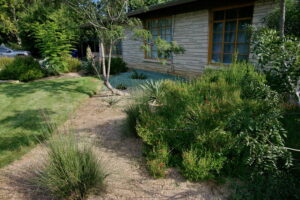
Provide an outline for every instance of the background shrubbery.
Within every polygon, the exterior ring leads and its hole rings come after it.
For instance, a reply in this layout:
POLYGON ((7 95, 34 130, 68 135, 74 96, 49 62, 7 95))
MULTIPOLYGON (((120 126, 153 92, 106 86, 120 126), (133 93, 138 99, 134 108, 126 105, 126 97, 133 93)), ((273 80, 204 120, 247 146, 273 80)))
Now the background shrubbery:
POLYGON ((0 79, 7 80, 15 80, 24 81, 24 82, 33 80, 41 78, 45 76, 45 71, 41 69, 40 64, 34 58, 30 57, 17 57, 11 61, 10 62, 10 63, 5 65, 5 67, 1 70, 0 75, 0 79))
MULTIPOLYGON (((293 35, 297 37, 300 37, 300 11, 299 13, 300 7, 300 1, 298 0, 286 0, 286 11, 285 30, 285 34, 289 35, 293 35)), ((266 18, 265 20, 266 24, 269 28, 274 29, 279 31, 280 29, 280 25, 279 21, 280 17, 280 10, 278 6, 277 8, 272 11, 266 18)))
POLYGON ((80 71, 82 67, 82 63, 81 62, 78 58, 68 57, 66 59, 66 70, 65 68, 64 73, 72 72, 76 72, 80 71))
POLYGON ((300 42, 299 38, 292 37, 290 36, 280 37, 278 32, 274 30, 265 28, 261 28, 253 31, 252 44, 252 49, 254 57, 257 60, 258 68, 265 73, 268 85, 274 90, 286 97, 291 96, 298 100, 295 94, 300 75, 300 42))
MULTIPOLYGON (((124 72, 125 72, 128 70, 127 63, 124 62, 122 58, 116 57, 111 59, 111 69, 110 74, 114 75, 117 74, 124 72)), ((83 68, 86 74, 91 75, 96 75, 96 72, 92 64, 92 61, 90 60, 84 61, 83 68)), ((96 67, 99 73, 102 73, 102 70, 100 65, 99 62, 95 62, 96 67)), ((106 65, 108 64, 107 61, 108 62, 106 58, 106 65)))
POLYGON ((14 58, 6 57, 0 57, 0 70, 4 69, 7 65, 13 62, 14 58))
MULTIPOLYGON (((149 170, 156 177, 164 176, 164 170, 168 167, 179 167, 186 178, 196 181, 226 177, 238 177, 248 182, 252 182, 261 176, 267 177, 271 175, 276 181, 279 176, 282 182, 287 182, 288 170, 292 164, 290 153, 284 147, 284 138, 286 133, 280 121, 282 114, 279 95, 267 86, 265 77, 255 71, 254 67, 248 64, 233 64, 228 68, 217 70, 208 69, 201 78, 189 83, 182 82, 164 81, 158 91, 146 89, 145 96, 128 110, 128 123, 135 127, 138 136, 142 138, 146 147, 145 153, 149 170), (151 105, 155 96, 156 106, 151 105)), ((285 190, 288 184, 281 184, 281 189, 285 190)))

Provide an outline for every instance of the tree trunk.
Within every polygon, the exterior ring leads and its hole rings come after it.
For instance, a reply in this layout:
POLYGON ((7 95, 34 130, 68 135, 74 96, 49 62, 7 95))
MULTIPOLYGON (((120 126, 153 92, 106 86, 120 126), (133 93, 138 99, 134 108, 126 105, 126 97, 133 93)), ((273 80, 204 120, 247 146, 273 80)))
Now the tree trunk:
POLYGON ((280 0, 280 36, 283 37, 284 37, 285 25, 285 14, 286 16, 285 11, 286 13, 285 9, 286 11, 285 6, 285 0, 280 0))
POLYGON ((102 70, 104 79, 106 79, 107 74, 106 73, 105 55, 105 52, 104 45, 101 41, 100 43, 99 50, 99 63, 101 64, 102 61, 102 70), (100 53, 101 51, 101 55, 100 57, 100 53))
MULTIPOLYGON (((102 66, 103 78, 104 84, 113 94, 122 96, 126 94, 114 88, 113 87, 110 83, 109 81, 110 65, 112 63, 108 62, 108 69, 106 72, 105 55, 105 51, 104 44, 101 42, 99 46, 101 47, 101 52, 102 66)), ((110 47, 109 60, 111 60, 111 51, 112 47, 110 47)), ((100 55, 99 56, 100 58, 100 55)))
POLYGON ((112 47, 113 45, 111 40, 109 51, 108 63, 107 76, 107 80, 109 80, 111 66, 112 52, 112 47))
POLYGON ((105 85, 113 94, 121 96, 125 96, 127 94, 123 92, 114 88, 110 83, 109 80, 104 80, 104 83, 105 85))
MULTIPOLYGON (((15 5, 11 5, 13 6, 12 10, 13 18, 13 23, 15 26, 16 27, 17 27, 18 19, 17 20, 15 5)), ((14 33, 17 40, 17 44, 21 46, 22 45, 21 38, 19 36, 18 30, 17 28, 15 33, 14 33)))

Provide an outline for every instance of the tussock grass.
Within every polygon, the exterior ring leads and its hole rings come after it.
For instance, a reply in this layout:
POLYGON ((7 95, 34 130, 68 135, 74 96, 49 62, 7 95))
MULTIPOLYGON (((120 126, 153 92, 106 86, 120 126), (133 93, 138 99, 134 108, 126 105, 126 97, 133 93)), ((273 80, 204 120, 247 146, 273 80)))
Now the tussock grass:
POLYGON ((86 143, 81 143, 70 133, 58 133, 51 138, 47 144, 48 150, 48 159, 43 168, 38 173, 35 183, 40 187, 50 192, 52 196, 65 199, 75 199, 73 200, 85 199, 88 193, 95 191, 99 191, 104 187, 103 183, 106 175, 99 160, 94 154, 90 145, 86 143))

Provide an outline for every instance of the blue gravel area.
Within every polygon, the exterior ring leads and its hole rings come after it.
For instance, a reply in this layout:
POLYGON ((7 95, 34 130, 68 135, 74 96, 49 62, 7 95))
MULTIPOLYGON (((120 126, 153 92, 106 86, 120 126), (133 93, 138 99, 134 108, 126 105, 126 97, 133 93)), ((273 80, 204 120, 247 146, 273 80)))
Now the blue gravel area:
POLYGON ((119 74, 112 77, 111 76, 110 82, 113 87, 117 87, 117 85, 122 84, 126 86, 128 88, 133 88, 138 86, 146 82, 147 81, 151 80, 156 81, 169 79, 167 80, 184 80, 183 78, 168 74, 164 74, 156 72, 149 71, 143 70, 137 69, 139 70, 134 70, 138 72, 138 73, 142 73, 146 75, 147 77, 148 78, 143 80, 137 79, 132 79, 131 76, 133 73, 133 71, 131 71, 119 74))

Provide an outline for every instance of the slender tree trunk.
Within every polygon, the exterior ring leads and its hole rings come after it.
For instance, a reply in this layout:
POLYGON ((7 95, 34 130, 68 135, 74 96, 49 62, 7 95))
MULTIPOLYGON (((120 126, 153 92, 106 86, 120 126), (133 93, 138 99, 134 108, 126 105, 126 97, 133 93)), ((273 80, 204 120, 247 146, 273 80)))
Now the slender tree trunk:
POLYGON ((108 81, 109 80, 111 65, 112 53, 112 49, 113 45, 111 40, 110 44, 109 53, 108 62, 107 77, 108 81))
POLYGON ((105 55, 105 51, 103 42, 100 42, 99 49, 99 63, 101 64, 102 61, 102 70, 104 79, 106 80, 107 76, 106 70, 105 55))
POLYGON ((283 37, 284 37, 285 25, 285 14, 286 16, 285 11, 286 13, 285 4, 285 0, 280 0, 280 36, 283 37))
MULTIPOLYGON (((13 6, 12 10, 13 18, 13 24, 17 27, 18 20, 16 14, 16 10, 14 5, 11 6, 13 6)), ((17 40, 18 45, 21 45, 21 40, 19 36, 18 29, 16 29, 16 32, 14 34, 17 40)))
MULTIPOLYGON (((100 47, 101 49, 101 57, 100 64, 102 61, 102 69, 104 85, 114 94, 122 96, 126 94, 116 89, 111 85, 109 81, 110 65, 111 64, 109 61, 108 66, 108 71, 106 71, 105 56, 105 50, 103 42, 100 42, 99 47, 99 54, 100 52, 100 47)), ((110 47, 109 60, 111 60, 111 48, 113 47, 110 47)), ((99 56, 100 58, 100 55, 99 56)))

